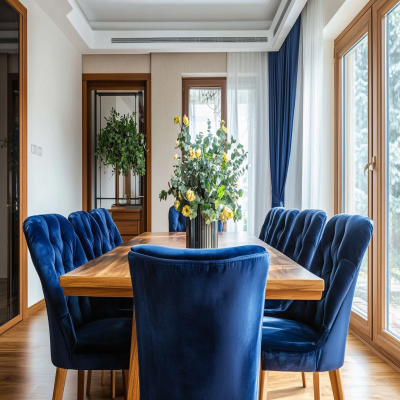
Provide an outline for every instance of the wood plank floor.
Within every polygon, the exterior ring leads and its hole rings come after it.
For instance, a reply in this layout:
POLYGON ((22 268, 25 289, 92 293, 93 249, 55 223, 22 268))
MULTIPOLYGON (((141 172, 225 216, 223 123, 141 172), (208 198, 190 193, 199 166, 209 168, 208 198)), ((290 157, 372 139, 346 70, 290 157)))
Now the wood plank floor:
MULTIPOLYGON (((45 400, 51 400, 55 373, 55 368, 51 363, 47 318, 45 310, 40 310, 30 318, 0 336, 0 400, 45 400)), ((400 399, 400 374, 383 361, 362 343, 353 336, 349 335, 345 364, 342 370, 342 378, 346 400, 362 400, 377 399, 381 400, 400 399)), ((301 374, 297 373, 284 373, 270 372, 268 400, 276 399, 295 400, 313 400, 312 374, 307 375, 308 388, 302 388, 301 374)), ((94 370, 92 380, 92 389, 91 396, 86 399, 110 399, 110 373, 107 372, 105 385, 101 386, 100 372, 94 370)), ((64 400, 76 400, 77 382, 77 371, 70 371, 67 376, 64 400)), ((333 400, 328 374, 324 373, 321 380, 322 394, 322 400, 333 400)), ((116 386, 116 399, 122 400, 122 375, 118 370, 116 386)))

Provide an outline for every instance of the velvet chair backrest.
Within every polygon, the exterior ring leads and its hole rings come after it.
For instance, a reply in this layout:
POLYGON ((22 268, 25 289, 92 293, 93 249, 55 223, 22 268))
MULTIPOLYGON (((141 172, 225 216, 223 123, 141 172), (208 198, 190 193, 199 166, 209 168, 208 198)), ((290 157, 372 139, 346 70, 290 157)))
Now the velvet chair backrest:
POLYGON ((169 210, 168 218, 169 222, 169 232, 185 232, 186 230, 186 217, 184 217, 182 213, 178 211, 172 205, 169 210))
POLYGON ((91 305, 87 297, 64 296, 63 290, 59 283, 60 276, 86 263, 87 261, 83 248, 71 225, 65 217, 55 214, 28 217, 24 222, 23 228, 32 260, 41 282, 44 294, 47 310, 50 334, 51 355, 53 364, 57 367, 66 369, 70 368, 70 355, 76 344, 75 330, 81 326, 91 321, 93 315, 91 305))
MULTIPOLYGON (((169 222, 169 232, 186 232, 186 219, 181 212, 179 212, 172 206, 169 210, 168 218, 169 222)), ((223 224, 219 219, 218 224, 218 232, 222 232, 223 228, 223 224)))
POLYGON ((260 232, 259 239, 262 240, 268 244, 270 244, 272 237, 272 236, 279 221, 280 217, 285 210, 283 207, 275 207, 277 208, 273 208, 268 212, 260 232))
POLYGON ((287 209, 282 213, 280 217, 269 244, 273 247, 277 249, 278 251, 282 252, 286 246, 293 228, 294 224, 299 213, 299 210, 295 209, 287 209))
POLYGON ((103 208, 98 209, 92 209, 91 214, 99 226, 102 233, 105 239, 109 244, 112 249, 122 244, 123 242, 120 234, 117 228, 108 211, 103 208))
POLYGON ((83 247, 86 256, 89 261, 94 259, 111 250, 113 250, 108 240, 106 240, 99 226, 91 214, 85 211, 79 211, 70 214, 68 218, 74 229, 83 247))
POLYGON ((327 217, 325 211, 317 210, 308 209, 310 210, 305 210, 299 213, 296 219, 288 241, 283 251, 284 254, 308 270, 310 269, 312 259, 320 241, 327 217))
POLYGON ((360 266, 373 233, 373 223, 369 218, 356 215, 339 214, 335 216, 327 223, 320 242, 312 260, 310 271, 325 280, 325 288, 320 301, 293 301, 286 313, 285 318, 302 322, 314 328, 319 334, 319 342, 322 346, 321 356, 319 362, 319 370, 328 371, 339 368, 343 365, 346 341, 353 297, 360 266))
POLYGON ((175 249, 158 246, 141 245, 133 247, 128 256, 134 296, 139 359, 140 397, 147 400, 166 399, 183 400, 218 399, 241 400, 253 400, 257 399, 260 355, 261 326, 267 275, 269 267, 269 254, 260 246, 246 246, 224 249, 203 250, 195 249, 175 249))

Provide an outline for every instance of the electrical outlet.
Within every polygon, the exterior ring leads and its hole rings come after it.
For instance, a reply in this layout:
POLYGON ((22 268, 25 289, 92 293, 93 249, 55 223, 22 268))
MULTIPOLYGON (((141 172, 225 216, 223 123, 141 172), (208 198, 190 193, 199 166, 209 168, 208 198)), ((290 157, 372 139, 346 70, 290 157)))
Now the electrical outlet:
POLYGON ((37 154, 38 156, 42 156, 42 148, 41 147, 37 147, 37 154))
POLYGON ((33 144, 31 146, 31 151, 33 154, 37 154, 37 146, 33 144))

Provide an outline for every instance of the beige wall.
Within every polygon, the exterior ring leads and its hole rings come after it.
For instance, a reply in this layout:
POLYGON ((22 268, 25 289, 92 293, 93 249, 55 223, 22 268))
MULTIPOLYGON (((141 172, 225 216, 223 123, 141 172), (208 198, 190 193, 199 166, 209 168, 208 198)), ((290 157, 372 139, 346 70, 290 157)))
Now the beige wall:
POLYGON ((205 74, 211 74, 224 76, 227 71, 227 58, 226 53, 160 53, 148 55, 83 55, 83 73, 151 73, 152 87, 152 139, 151 143, 152 159, 152 231, 168 231, 168 209, 174 203, 172 198, 160 203, 158 196, 160 192, 168 187, 168 181, 173 171, 174 143, 179 132, 173 121, 173 117, 182 113, 182 76, 205 74))
POLYGON ((98 54, 94 55, 82 55, 82 72, 85 73, 150 73, 150 55, 105 55, 98 54))

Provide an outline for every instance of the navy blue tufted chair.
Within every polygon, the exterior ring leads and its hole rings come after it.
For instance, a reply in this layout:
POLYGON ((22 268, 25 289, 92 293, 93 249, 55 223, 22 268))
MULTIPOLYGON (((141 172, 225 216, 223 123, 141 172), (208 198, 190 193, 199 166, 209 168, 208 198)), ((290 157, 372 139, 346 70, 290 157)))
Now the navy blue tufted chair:
MULTIPOLYGON (((169 210, 168 218, 169 222, 169 232, 185 232, 186 230, 186 219, 181 212, 179 212, 172 206, 169 210)), ((222 232, 223 229, 223 225, 221 221, 218 221, 218 232, 222 232)))
POLYGON ((186 230, 186 218, 182 213, 178 211, 172 205, 169 210, 168 218, 169 222, 169 232, 185 232, 186 230))
POLYGON ((262 240, 268 244, 270 244, 273 234, 277 225, 279 221, 280 217, 285 210, 283 207, 275 207, 277 208, 273 208, 268 212, 260 232, 259 239, 262 240))
POLYGON ((276 249, 282 253, 285 248, 297 217, 300 211, 296 209, 286 209, 281 215, 272 236, 269 244, 276 249))
POLYGON ((260 362, 260 348, 262 316, 269 262, 269 253, 262 246, 243 246, 224 249, 175 249, 158 246, 141 245, 133 247, 128 256, 135 303, 139 365, 140 399, 145 400, 195 400, 210 399, 257 400, 260 362))
MULTIPOLYGON (((284 311, 275 317, 264 317, 263 326, 262 353, 262 371, 269 371, 314 372, 314 378, 319 380, 318 373, 329 370, 332 384, 337 390, 340 385, 340 378, 339 369, 344 364, 345 349, 352 303, 360 266, 373 232, 373 223, 369 218, 343 214, 334 216, 327 224, 310 266, 310 271, 325 280, 325 288, 320 301, 295 301, 284 311)), ((320 386, 313 388, 318 392, 320 386)), ((261 398, 266 395, 263 391, 261 398)))
POLYGON ((111 370, 120 369, 127 370, 129 366, 129 359, 132 318, 96 318, 90 299, 86 297, 65 296, 59 282, 60 276, 86 263, 87 259, 80 242, 68 220, 62 215, 51 215, 32 216, 26 219, 23 225, 23 229, 34 265, 41 281, 47 309, 50 334, 51 357, 53 364, 57 367, 56 386, 63 389, 67 370, 74 369, 84 373, 84 370, 111 370))
MULTIPOLYGON (((287 256, 308 270, 310 269, 310 265, 315 252, 320 241, 321 237, 326 221, 326 214, 324 211, 316 210, 304 210, 298 214, 286 245, 284 249, 278 249, 281 251, 287 256)), ((266 300, 265 305, 265 315, 272 315, 285 309, 291 304, 291 300, 266 300)))
POLYGON ((98 209, 92 209, 91 214, 99 226, 102 233, 112 249, 122 244, 123 242, 120 234, 117 228, 108 211, 103 208, 98 209))

